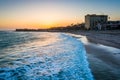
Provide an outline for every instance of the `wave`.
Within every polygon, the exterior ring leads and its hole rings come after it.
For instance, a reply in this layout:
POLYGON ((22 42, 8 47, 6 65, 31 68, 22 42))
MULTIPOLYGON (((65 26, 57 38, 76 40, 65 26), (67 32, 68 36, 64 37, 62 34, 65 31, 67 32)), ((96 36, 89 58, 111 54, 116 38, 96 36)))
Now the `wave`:
MULTIPOLYGON (((50 37, 46 39, 49 40, 50 40, 48 45, 43 46, 39 46, 39 44, 34 46, 35 47, 33 50, 33 44, 32 47, 29 49, 25 49, 25 51, 23 52, 16 53, 18 58, 10 62, 9 62, 2 67, 0 69, 0 79, 11 80, 19 80, 17 79, 24 80, 31 80, 29 79, 38 80, 93 80, 93 76, 90 70, 89 65, 87 61, 86 52, 82 43, 75 38, 63 33, 47 33, 42 35, 43 37, 43 35, 47 36, 49 34, 50 37)), ((12 57, 16 55, 11 55, 12 57)), ((40 43, 39 40, 38 42, 40 43)))

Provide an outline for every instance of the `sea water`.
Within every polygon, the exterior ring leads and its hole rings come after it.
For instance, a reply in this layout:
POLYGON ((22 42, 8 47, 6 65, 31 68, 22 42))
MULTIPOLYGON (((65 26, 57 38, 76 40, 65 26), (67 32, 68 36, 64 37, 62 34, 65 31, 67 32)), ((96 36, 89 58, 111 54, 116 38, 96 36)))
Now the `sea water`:
POLYGON ((60 33, 40 32, 19 32, 5 31, 1 31, 0 34, 0 80, 93 80, 93 76, 89 67, 88 60, 87 62, 86 52, 83 45, 80 41, 75 38, 64 33, 60 33))

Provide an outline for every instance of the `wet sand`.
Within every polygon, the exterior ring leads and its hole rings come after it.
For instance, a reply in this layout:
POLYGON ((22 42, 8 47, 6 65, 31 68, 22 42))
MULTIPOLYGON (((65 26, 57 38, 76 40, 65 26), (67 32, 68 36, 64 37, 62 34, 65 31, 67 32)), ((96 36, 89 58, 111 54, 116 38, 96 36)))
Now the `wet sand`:
POLYGON ((90 66, 91 69, 94 76, 96 80, 120 80, 120 55, 119 51, 117 54, 117 51, 113 51, 115 52, 104 50, 107 48, 102 48, 91 45, 85 45, 86 50, 88 54, 87 55, 90 66))
POLYGON ((120 48, 119 43, 120 38, 119 33, 120 35, 119 31, 114 31, 116 32, 112 31, 113 32, 109 31, 105 32, 106 31, 95 32, 97 31, 91 31, 87 32, 69 32, 73 34, 72 36, 77 37, 77 39, 80 39, 83 43, 85 47, 87 54, 88 59, 92 73, 93 73, 95 79, 98 80, 120 80, 120 48), (87 39, 84 39, 85 38, 87 39), (117 41, 119 42, 116 42, 117 41))

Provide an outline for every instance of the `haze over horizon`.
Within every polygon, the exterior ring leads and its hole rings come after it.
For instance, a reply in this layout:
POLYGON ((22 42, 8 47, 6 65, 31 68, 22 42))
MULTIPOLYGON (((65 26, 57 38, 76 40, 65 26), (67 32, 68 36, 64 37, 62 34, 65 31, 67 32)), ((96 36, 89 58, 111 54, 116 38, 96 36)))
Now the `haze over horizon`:
POLYGON ((25 28, 48 28, 56 26, 64 26, 69 25, 73 23, 80 23, 84 22, 84 16, 87 14, 104 14, 109 16, 111 20, 120 20, 120 9, 119 11, 120 5, 120 0, 0 0, 0 30, 4 29, 8 29, 25 28))

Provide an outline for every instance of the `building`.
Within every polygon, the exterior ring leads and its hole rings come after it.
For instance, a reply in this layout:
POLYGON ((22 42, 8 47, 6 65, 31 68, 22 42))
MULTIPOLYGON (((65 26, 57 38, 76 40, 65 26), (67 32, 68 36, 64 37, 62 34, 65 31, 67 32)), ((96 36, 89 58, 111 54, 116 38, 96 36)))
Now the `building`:
POLYGON ((106 24, 106 29, 112 30, 115 29, 120 29, 120 21, 108 21, 106 24))
POLYGON ((101 25, 102 28, 102 24, 106 23, 108 19, 108 16, 106 15, 99 15, 93 14, 91 15, 89 14, 85 16, 85 29, 89 30, 90 28, 92 30, 97 28, 97 26, 96 28, 97 24, 101 25))

